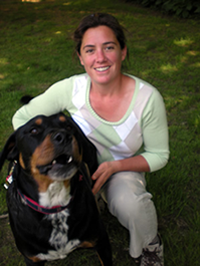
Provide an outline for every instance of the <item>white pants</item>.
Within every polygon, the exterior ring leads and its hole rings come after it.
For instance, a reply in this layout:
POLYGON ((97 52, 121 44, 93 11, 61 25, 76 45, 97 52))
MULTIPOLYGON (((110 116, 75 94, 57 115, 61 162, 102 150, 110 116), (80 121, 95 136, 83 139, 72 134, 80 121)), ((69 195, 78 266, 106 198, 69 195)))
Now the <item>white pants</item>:
POLYGON ((139 257, 142 253, 142 249, 146 247, 150 244, 157 234, 157 217, 155 208, 153 202, 151 201, 152 195, 146 191, 146 183, 145 178, 143 173, 131 172, 120 172, 112 175, 104 185, 100 191, 103 198, 107 203, 110 213, 115 216, 123 226, 129 230, 130 236, 130 245, 129 249, 130 255, 134 258, 139 257))

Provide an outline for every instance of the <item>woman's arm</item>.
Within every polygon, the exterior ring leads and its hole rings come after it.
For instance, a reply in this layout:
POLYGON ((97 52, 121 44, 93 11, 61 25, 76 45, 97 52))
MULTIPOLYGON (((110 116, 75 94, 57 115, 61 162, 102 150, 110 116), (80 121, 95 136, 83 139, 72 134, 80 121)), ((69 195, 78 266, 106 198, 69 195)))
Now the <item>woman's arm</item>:
POLYGON ((148 163, 150 168, 150 172, 156 171, 162 168, 167 164, 169 157, 169 141, 168 128, 166 112, 165 107, 162 96, 160 94, 156 89, 153 95, 150 99, 148 104, 145 109, 143 113, 141 124, 142 131, 144 144, 144 152, 140 154, 145 158, 148 163))
POLYGON ((108 162, 104 162, 98 167, 97 171, 93 174, 92 179, 96 180, 95 184, 93 188, 93 193, 96 194, 102 186, 112 174, 122 171, 147 172, 155 171, 160 169, 166 165, 169 157, 168 129, 165 107, 161 95, 156 91, 154 91, 154 95, 150 99, 143 113, 141 122, 140 122, 142 130, 144 147, 144 151, 139 155, 134 156, 126 159, 108 162))
POLYGON ((69 98, 67 93, 70 93, 70 86, 73 86, 73 80, 71 79, 66 79, 61 81, 60 81, 51 86, 51 87, 42 94, 34 98, 27 104, 21 107, 14 115, 12 120, 13 126, 15 130, 26 123, 27 122, 32 118, 38 115, 45 115, 47 116, 55 114, 62 111, 66 109, 67 103, 69 98))

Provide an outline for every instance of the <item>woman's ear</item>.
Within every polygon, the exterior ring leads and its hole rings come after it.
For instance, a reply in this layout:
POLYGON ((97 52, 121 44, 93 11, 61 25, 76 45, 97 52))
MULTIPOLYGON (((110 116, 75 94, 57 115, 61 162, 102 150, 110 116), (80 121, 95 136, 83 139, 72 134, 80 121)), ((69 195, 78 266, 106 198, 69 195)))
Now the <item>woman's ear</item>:
POLYGON ((127 46, 125 46, 122 50, 122 61, 124 61, 127 55, 127 46))
POLYGON ((80 61, 81 65, 83 65, 84 67, 84 65, 81 54, 80 55, 77 51, 77 55, 80 61))

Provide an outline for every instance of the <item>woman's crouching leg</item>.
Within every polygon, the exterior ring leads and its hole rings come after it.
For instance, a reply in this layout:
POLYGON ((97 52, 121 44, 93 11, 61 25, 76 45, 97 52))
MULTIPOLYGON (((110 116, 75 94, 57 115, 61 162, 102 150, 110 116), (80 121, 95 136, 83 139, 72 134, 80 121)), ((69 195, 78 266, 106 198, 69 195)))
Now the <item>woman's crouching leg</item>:
POLYGON ((123 226, 129 230, 130 236, 130 255, 135 258, 139 257, 142 253, 142 249, 146 247, 154 238, 157 234, 157 217, 155 208, 153 203, 151 199, 152 195, 146 191, 146 184, 144 176, 142 173, 130 172, 121 172, 115 174, 111 176, 108 182, 103 186, 102 191, 102 196, 107 203, 110 211, 119 221, 123 226))

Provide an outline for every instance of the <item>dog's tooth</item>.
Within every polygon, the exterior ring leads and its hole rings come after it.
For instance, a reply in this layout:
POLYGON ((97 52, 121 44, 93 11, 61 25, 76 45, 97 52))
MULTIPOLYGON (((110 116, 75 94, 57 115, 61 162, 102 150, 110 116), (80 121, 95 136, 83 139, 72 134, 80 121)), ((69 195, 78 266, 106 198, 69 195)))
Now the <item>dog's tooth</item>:
POLYGON ((67 162, 68 163, 70 163, 72 160, 72 156, 70 156, 67 162))
POLYGON ((53 160, 52 165, 56 164, 56 160, 53 160))

